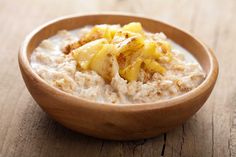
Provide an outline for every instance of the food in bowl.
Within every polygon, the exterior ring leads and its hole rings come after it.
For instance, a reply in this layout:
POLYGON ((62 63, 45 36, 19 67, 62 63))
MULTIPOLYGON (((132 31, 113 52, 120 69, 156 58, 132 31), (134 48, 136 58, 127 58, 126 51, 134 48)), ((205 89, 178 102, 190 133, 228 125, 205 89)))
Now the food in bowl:
POLYGON ((82 28, 69 31, 65 30, 61 30, 54 36, 42 41, 38 47, 33 52, 30 59, 32 68, 39 76, 51 85, 65 92, 94 101, 118 104, 130 104, 154 102, 161 100, 168 99, 184 94, 197 87, 205 78, 205 73, 200 65, 194 57, 186 50, 179 45, 167 38, 164 33, 152 33, 145 31, 140 23, 136 22, 132 22, 123 26, 103 24, 92 26, 86 26, 82 28))

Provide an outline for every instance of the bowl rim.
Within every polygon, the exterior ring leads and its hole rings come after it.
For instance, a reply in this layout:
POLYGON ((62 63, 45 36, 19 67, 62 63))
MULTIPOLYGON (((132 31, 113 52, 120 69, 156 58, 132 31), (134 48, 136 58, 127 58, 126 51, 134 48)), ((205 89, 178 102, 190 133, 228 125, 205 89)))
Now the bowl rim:
POLYGON ((105 109, 109 110, 124 111, 130 112, 131 111, 137 111, 168 108, 171 107, 175 107, 180 104, 190 100, 194 98, 198 97, 214 85, 217 79, 219 70, 219 66, 216 58, 212 50, 207 47, 204 43, 195 36, 190 33, 168 23, 155 19, 150 18, 145 16, 135 15, 127 13, 92 13, 87 14, 74 14, 57 18, 46 23, 38 27, 28 34, 21 45, 19 50, 18 57, 19 66, 24 69, 27 74, 31 76, 33 80, 37 82, 37 85, 42 86, 47 93, 53 96, 62 101, 66 101, 71 102, 70 105, 83 106, 89 108, 105 109), (40 31, 44 28, 57 22, 70 19, 84 17, 88 17, 90 16, 121 16, 142 19, 160 23, 168 27, 171 27, 183 33, 192 37, 193 39, 201 44, 206 52, 210 62, 210 67, 205 79, 200 85, 188 92, 178 96, 168 99, 163 100, 159 100, 155 102, 141 103, 133 103, 135 104, 130 103, 124 104, 116 103, 98 102, 77 96, 65 92, 54 87, 50 85, 44 80, 33 70, 27 57, 27 48, 29 43, 34 36, 40 31))

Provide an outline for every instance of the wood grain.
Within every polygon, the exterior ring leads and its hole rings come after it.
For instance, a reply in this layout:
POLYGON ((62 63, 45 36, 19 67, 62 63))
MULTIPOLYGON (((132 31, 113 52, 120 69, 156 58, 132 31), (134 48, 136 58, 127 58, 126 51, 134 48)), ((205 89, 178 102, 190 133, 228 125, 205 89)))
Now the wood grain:
POLYGON ((0 0, 0 21, 1 25, 0 38, 1 44, 0 49, 1 54, 0 61, 1 65, 0 76, 0 156, 97 156, 167 156, 193 156, 197 157, 206 156, 214 156, 218 157, 227 156, 236 156, 236 92, 236 83, 234 80, 236 77, 235 49, 236 23, 236 0, 190 0, 177 0, 173 1, 169 0, 151 0, 147 2, 144 0, 112 0, 106 1, 92 0, 88 1, 80 0, 67 0, 55 1, 37 0, 33 1, 27 0, 20 0, 14 1, 0 0), (193 33, 215 50, 220 66, 220 74, 215 89, 205 105, 195 116, 182 126, 164 135, 151 139, 132 142, 123 142, 103 141, 75 133, 63 127, 50 119, 35 103, 25 87, 22 79, 20 75, 17 63, 17 57, 18 47, 26 35, 37 26, 54 18, 64 15, 76 13, 101 12, 104 11, 124 11, 132 13, 141 14, 162 20, 180 27, 193 33))

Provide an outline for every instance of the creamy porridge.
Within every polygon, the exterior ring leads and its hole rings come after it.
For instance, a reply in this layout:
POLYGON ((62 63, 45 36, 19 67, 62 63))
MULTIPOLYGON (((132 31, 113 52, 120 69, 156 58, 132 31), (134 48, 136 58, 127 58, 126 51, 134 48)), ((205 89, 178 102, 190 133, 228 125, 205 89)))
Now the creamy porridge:
POLYGON ((64 30, 60 31, 54 36, 42 41, 38 47, 34 51, 31 57, 31 66, 37 74, 49 84, 65 92, 94 101, 125 104, 126 103, 139 103, 152 102, 171 98, 185 93, 197 87, 205 79, 205 74, 201 67, 194 57, 186 50, 167 38, 164 33, 149 33, 144 31, 140 23, 133 22, 124 26, 116 25, 105 25, 87 26, 83 28, 70 31, 64 30))

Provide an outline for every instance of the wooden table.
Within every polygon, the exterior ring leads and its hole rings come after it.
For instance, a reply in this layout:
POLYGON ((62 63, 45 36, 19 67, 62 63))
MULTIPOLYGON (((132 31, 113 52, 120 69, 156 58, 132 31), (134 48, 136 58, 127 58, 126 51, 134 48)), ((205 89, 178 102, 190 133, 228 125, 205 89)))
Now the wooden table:
POLYGON ((1 65, 0 72, 0 157, 15 156, 29 157, 36 156, 86 156, 90 157, 97 156, 128 156, 126 157, 137 156, 155 157, 162 156, 168 157, 173 156, 186 156, 204 157, 215 156, 219 157, 230 156, 236 156, 236 80, 236 51, 236 0, 140 0, 92 0, 88 1, 84 0, 34 0, 17 0, 13 1, 5 0, 0 0, 0 61, 1 65), (121 11, 148 16, 154 18, 159 19, 182 28, 193 33, 214 49, 220 65, 220 73, 216 87, 205 105, 201 108, 199 112, 184 124, 174 130, 155 138, 138 141, 119 142, 102 140, 97 139, 73 132, 50 119, 37 105, 30 95, 26 88, 20 75, 17 59, 17 53, 21 42, 28 33, 37 26, 57 17, 74 13, 82 13, 101 12, 103 11, 121 11))

